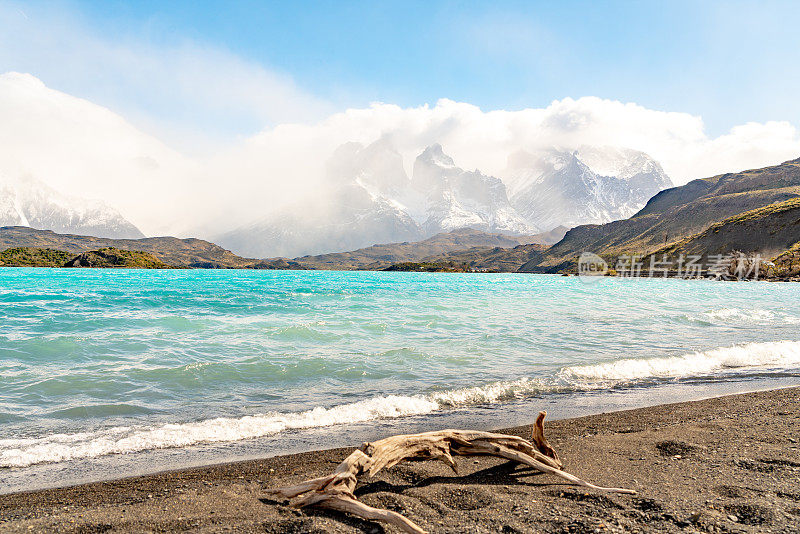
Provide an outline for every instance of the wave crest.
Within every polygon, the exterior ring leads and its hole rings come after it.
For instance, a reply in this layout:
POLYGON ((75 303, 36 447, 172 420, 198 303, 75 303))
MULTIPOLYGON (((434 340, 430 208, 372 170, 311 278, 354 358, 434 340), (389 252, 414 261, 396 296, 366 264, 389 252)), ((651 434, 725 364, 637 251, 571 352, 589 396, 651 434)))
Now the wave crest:
POLYGON ((305 429, 430 413, 440 408, 438 403, 423 397, 385 396, 367 399, 353 403, 327 408, 319 407, 299 413, 271 413, 233 418, 217 418, 182 424, 169 424, 148 428, 119 427, 103 431, 71 434, 58 434, 36 439, 0 439, 0 467, 25 467, 36 463, 55 462, 113 454, 123 454, 152 449, 182 447, 201 443, 228 442, 265 436, 292 429, 305 429))

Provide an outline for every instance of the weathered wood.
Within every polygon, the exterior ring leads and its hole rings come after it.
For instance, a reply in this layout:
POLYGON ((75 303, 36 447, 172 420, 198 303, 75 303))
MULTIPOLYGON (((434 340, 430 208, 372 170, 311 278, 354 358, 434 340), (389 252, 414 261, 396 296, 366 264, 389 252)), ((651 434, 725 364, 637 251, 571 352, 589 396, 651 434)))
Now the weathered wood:
POLYGON ((493 456, 503 458, 532 467, 542 472, 556 476, 576 485, 600 491, 630 494, 637 493, 630 489, 596 486, 562 470, 563 465, 556 452, 545 439, 543 425, 546 412, 541 411, 534 424, 531 441, 515 436, 487 432, 450 429, 425 433, 393 436, 369 443, 365 443, 344 460, 332 474, 306 481, 293 486, 268 490, 270 495, 290 499, 303 496, 293 504, 298 507, 315 506, 345 512, 370 520, 377 520, 392 524, 406 532, 417 534, 426 532, 409 519, 395 512, 371 507, 357 500, 354 493, 360 475, 367 474, 370 478, 383 469, 391 467, 404 460, 431 459, 441 461, 457 472, 457 466, 453 456, 493 456))

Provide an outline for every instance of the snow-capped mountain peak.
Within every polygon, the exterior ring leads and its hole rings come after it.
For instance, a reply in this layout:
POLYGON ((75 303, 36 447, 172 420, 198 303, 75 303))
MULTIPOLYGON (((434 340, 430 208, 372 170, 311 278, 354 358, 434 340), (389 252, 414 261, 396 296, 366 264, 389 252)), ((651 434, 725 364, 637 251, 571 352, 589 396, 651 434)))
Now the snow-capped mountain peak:
MULTIPOLYGON (((628 179, 639 174, 652 174, 667 177, 659 163, 645 153, 627 148, 604 146, 593 146, 583 145, 573 152, 579 158, 597 174, 603 176, 614 176, 618 178, 628 179)), ((672 186, 671 182, 667 179, 664 186, 672 186)))
POLYGON ((604 222, 629 216, 641 208, 652 195, 671 184, 659 164, 642 152, 606 147, 553 148, 529 152, 517 151, 509 157, 508 170, 501 179, 476 170, 463 170, 439 143, 426 147, 414 160, 410 178, 405 170, 402 156, 389 137, 382 137, 371 144, 347 143, 336 149, 327 164, 327 186, 317 197, 306 199, 261 221, 218 237, 221 244, 241 254, 252 256, 298 255, 348 250, 379 243, 415 240, 462 228, 514 235, 527 235, 561 226, 604 222))
POLYGON ((500 179, 485 175, 479 171, 466 171, 456 166, 454 160, 443 151, 441 145, 436 144, 425 149, 415 161, 412 182, 414 188, 427 198, 426 220, 420 222, 428 234, 468 227, 479 229, 489 232, 516 234, 536 233, 539 229, 524 220, 510 205, 505 186, 500 179))
POLYGON ((517 153, 510 157, 506 178, 512 185, 511 203, 527 220, 545 229, 560 225, 571 227, 581 224, 596 224, 629 217, 641 208, 653 195, 672 184, 660 165, 645 153, 623 148, 583 146, 575 150, 551 149, 535 153, 517 153))
POLYGON ((27 226, 38 229, 48 229, 56 232, 114 238, 140 238, 144 236, 141 232, 114 209, 99 201, 93 201, 62 194, 41 181, 29 175, 12 177, 0 172, 0 226, 27 226))
POLYGON ((220 236, 216 241, 238 253, 261 257, 278 255, 297 256, 304 254, 349 250, 379 243, 417 240, 459 228, 473 228, 489 232, 521 235, 535 233, 537 229, 521 218, 510 204, 503 182, 497 178, 459 168, 438 144, 427 147, 415 160, 411 179, 405 172, 401 155, 387 138, 383 138, 367 146, 355 143, 344 144, 336 150, 327 165, 328 187, 321 196, 325 199, 308 199, 254 224, 220 236))

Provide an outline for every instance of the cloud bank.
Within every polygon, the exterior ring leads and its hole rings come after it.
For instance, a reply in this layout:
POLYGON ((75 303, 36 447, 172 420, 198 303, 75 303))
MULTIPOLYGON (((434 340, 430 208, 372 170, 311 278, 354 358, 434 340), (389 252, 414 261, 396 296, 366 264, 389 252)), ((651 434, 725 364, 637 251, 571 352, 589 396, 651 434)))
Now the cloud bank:
POLYGON ((167 233, 211 237, 265 216, 282 206, 315 193, 324 179, 325 162, 339 145, 352 141, 367 143, 387 136, 402 155, 407 166, 428 145, 439 142, 459 166, 506 178, 507 157, 520 150, 533 151, 549 147, 574 148, 583 145, 608 145, 639 149, 657 159, 677 185, 695 178, 773 164, 800 156, 800 133, 788 122, 747 123, 713 139, 705 134, 702 118, 685 113, 656 111, 635 104, 590 97, 553 101, 548 107, 515 111, 485 111, 473 105, 444 99, 431 106, 408 108, 378 102, 366 108, 342 110, 316 122, 278 124, 233 145, 223 144, 201 156, 188 157, 132 126, 127 120, 103 107, 48 88, 32 75, 9 73, 0 76, 0 169, 7 173, 29 173, 65 193, 106 200, 149 235, 167 233))
POLYGON ((517 150, 536 150, 553 146, 572 148, 585 144, 621 146, 646 152, 661 162, 676 183, 681 184, 695 178, 772 163, 800 154, 800 140, 797 129, 787 122, 751 123, 735 127, 728 133, 714 139, 705 135, 702 118, 684 113, 655 111, 633 104, 591 97, 555 101, 545 108, 514 111, 484 111, 473 105, 442 99, 433 107, 402 108, 389 104, 375 104, 365 109, 350 109, 310 126, 286 125, 266 130, 248 141, 248 145, 257 151, 294 138, 296 145, 309 141, 320 144, 327 140, 334 144, 350 140, 369 142, 381 136, 390 136, 400 151, 409 159, 426 146, 438 142, 464 167, 476 168, 502 177, 509 154, 517 150))

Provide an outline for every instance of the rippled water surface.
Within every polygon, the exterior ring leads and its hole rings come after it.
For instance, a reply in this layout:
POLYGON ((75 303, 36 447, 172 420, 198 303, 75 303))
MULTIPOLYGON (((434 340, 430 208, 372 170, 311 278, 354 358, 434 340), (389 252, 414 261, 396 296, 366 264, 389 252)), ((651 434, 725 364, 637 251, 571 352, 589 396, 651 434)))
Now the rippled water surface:
POLYGON ((800 286, 791 284, 709 282, 705 281, 604 279, 589 283, 574 277, 528 275, 209 270, 182 271, 17 269, 0 269, 0 467, 10 468, 213 442, 230 442, 306 429, 442 413, 448 410, 492 406, 534 396, 654 387, 665 382, 680 382, 692 387, 732 379, 800 376, 800 286))

